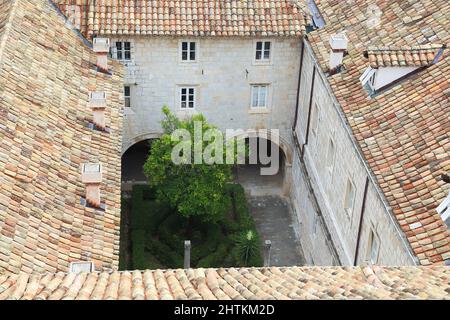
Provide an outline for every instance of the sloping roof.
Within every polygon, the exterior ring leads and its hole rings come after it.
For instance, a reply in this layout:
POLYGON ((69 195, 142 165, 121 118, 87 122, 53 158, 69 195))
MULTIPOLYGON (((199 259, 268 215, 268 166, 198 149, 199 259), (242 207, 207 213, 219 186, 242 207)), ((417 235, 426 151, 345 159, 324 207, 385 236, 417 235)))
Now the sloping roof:
POLYGON ((21 274, 0 276, 0 299, 32 299, 53 300, 68 299, 97 300, 101 299, 116 300, 144 299, 151 300, 166 300, 179 299, 187 300, 271 299, 287 300, 292 299, 450 299, 450 267, 347 267, 296 267, 282 268, 272 267, 259 269, 252 268, 232 269, 206 269, 139 271, 127 272, 66 274, 62 273, 37 275, 21 274))
POLYGON ((305 12, 298 4, 294 4, 289 0, 179 0, 175 1, 171 0, 100 0, 94 1, 84 0, 56 0, 63 12, 67 12, 71 5, 82 5, 81 10, 89 10, 88 16, 87 29, 82 31, 90 36, 98 34, 105 35, 133 35, 210 36, 300 36, 305 28, 305 12))
POLYGON ((440 179, 441 174, 450 171, 450 80, 450 50, 445 50, 439 62, 397 84, 392 88, 370 98, 358 79, 369 66, 369 60, 362 54, 371 47, 412 46, 434 43, 449 44, 450 7, 447 0, 390 0, 365 0, 343 1, 323 0, 317 3, 327 25, 322 29, 311 32, 308 37, 323 71, 327 71, 330 48, 328 42, 330 35, 344 31, 349 41, 348 55, 344 59, 344 71, 327 78, 365 157, 379 184, 401 228, 404 232, 414 252, 423 264, 439 263, 450 258, 450 232, 435 209, 447 195, 449 187, 440 179))
POLYGON ((99 270, 118 267, 120 209, 120 164, 121 153, 122 99, 122 68, 119 63, 113 63, 113 76, 97 72, 93 66, 96 60, 95 54, 85 45, 80 37, 66 26, 63 18, 48 0, 14 0, 15 9, 9 17, 11 27, 4 36, 5 43, 0 64, 0 271, 53 272, 60 270, 68 271, 70 261, 83 260, 93 260, 99 270), (81 181, 81 164, 85 162, 102 162, 105 170, 101 193, 107 210, 99 211, 84 207, 79 201, 85 194, 85 187, 81 181), (86 126, 93 118, 87 106, 89 90, 106 90, 108 103, 106 115, 110 133, 94 131, 86 126))
POLYGON ((6 28, 8 20, 9 20, 10 14, 14 1, 8 0, 0 0, 0 44, 5 33, 6 28))
POLYGON ((388 67, 401 67, 406 66, 419 67, 430 66, 441 49, 443 49, 443 45, 429 44, 424 45, 395 47, 386 47, 382 48, 374 47, 370 47, 365 55, 367 55, 371 68, 388 67))

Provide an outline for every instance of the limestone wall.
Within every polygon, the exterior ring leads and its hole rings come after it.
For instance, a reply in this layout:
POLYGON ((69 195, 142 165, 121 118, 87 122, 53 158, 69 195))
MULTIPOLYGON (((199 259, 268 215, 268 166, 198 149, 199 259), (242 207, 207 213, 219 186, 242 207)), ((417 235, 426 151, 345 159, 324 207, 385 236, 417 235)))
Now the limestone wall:
POLYGON ((127 110, 124 126, 124 151, 133 143, 146 136, 151 136, 160 132, 161 109, 163 105, 169 106, 171 110, 181 116, 188 112, 180 110, 178 103, 179 96, 178 89, 180 85, 196 86, 198 94, 195 112, 204 114, 209 121, 223 129, 236 129, 263 128, 280 129, 282 136, 287 139, 291 138, 290 130, 292 126, 296 101, 301 41, 297 38, 278 38, 264 39, 272 41, 272 58, 269 64, 259 65, 254 62, 256 38, 185 38, 167 37, 133 37, 123 39, 132 42, 132 62, 127 65, 128 74, 126 82, 131 85, 132 105, 131 110, 127 110), (270 84, 269 98, 270 104, 268 110, 257 113, 250 109, 251 97, 251 84, 270 84), (180 61, 179 53, 180 41, 196 41, 199 49, 197 63, 184 63, 180 61))
MULTIPOLYGON (((311 113, 311 120, 316 116, 317 121, 311 121, 308 143, 305 148, 304 162, 315 197, 308 193, 305 188, 305 179, 300 172, 299 161, 295 159, 293 167, 293 186, 292 197, 303 232, 302 244, 308 262, 318 264, 329 264, 331 247, 326 245, 326 235, 317 228, 317 216, 320 211, 342 265, 353 264, 357 243, 357 238, 365 184, 369 172, 351 136, 347 125, 334 101, 326 83, 325 76, 320 71, 316 70, 312 100, 312 106, 317 105, 311 113), (349 178, 354 186, 354 199, 352 209, 345 210, 345 196, 349 178), (334 161, 328 161, 330 144, 331 139, 334 145, 334 161), (318 207, 314 209, 314 198, 317 199, 318 207)), ((408 265, 414 262, 402 233, 398 232, 393 218, 387 210, 381 195, 377 190, 371 178, 369 184, 358 257, 358 264, 367 260, 369 255, 370 231, 375 233, 380 244, 376 263, 386 265, 408 265)), ((298 122, 296 128, 300 146, 305 145, 313 70, 315 63, 311 50, 305 46, 299 102, 298 122)))

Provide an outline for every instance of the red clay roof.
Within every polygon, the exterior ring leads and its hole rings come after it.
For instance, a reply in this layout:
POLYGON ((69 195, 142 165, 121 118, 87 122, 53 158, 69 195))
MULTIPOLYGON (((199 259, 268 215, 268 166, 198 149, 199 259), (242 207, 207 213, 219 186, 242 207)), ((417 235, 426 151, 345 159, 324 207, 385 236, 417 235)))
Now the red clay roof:
POLYGON ((450 172, 450 50, 445 50, 439 62, 397 84, 392 88, 370 98, 358 79, 371 63, 363 54, 371 47, 412 46, 449 43, 450 7, 447 0, 390 0, 364 0, 345 1, 323 0, 317 3, 327 25, 307 35, 323 71, 327 71, 329 52, 329 36, 344 30, 349 41, 348 55, 344 59, 345 70, 328 78, 334 93, 342 108, 365 157, 412 248, 422 264, 442 263, 444 259, 450 259, 450 232, 435 209, 448 194, 448 186, 440 178, 441 173, 450 172), (375 23, 378 17, 380 24, 375 23))
MULTIPOLYGON (((120 209, 120 175, 123 71, 119 63, 113 63, 114 72, 112 76, 97 72, 93 67, 97 56, 85 45, 80 37, 66 26, 63 18, 47 0, 15 0, 7 1, 14 7, 8 18, 11 27, 1 36, 0 65, 0 272, 68 271, 70 261, 93 260, 99 270, 118 268, 120 209), (85 195, 85 186, 81 181, 81 165, 85 162, 102 162, 104 169, 104 182, 101 186, 102 201, 107 205, 105 211, 94 210, 80 204, 80 198, 85 195), (93 118, 87 106, 89 91, 106 90, 108 105, 106 115, 110 133, 94 131, 86 126, 93 118)), ((0 14, 0 30, 5 17, 0 14)), ((6 1, 1 1, 1 9, 6 1)))
POLYGON ((443 49, 443 45, 439 44, 428 44, 424 45, 395 47, 386 47, 382 48, 374 47, 369 48, 366 54, 369 60, 370 65, 372 68, 387 67, 402 67, 406 66, 419 67, 429 66, 431 65, 441 49, 443 49))
POLYGON ((278 268, 207 269, 136 271, 69 274, 62 273, 41 275, 35 274, 0 275, 0 299, 27 300, 33 299, 42 300, 98 300, 102 299, 113 300, 170 300, 177 299, 190 300, 273 299, 283 300, 294 299, 430 299, 450 299, 450 268, 441 266, 425 267, 375 267, 300 267, 278 268))
POLYGON ((170 0, 155 1, 141 0, 99 0, 95 1, 81 0, 57 0, 62 11, 67 13, 71 5, 80 5, 84 13, 83 17, 87 18, 87 23, 82 22, 85 28, 84 33, 90 36, 97 34, 106 35, 160 35, 185 36, 301 36, 305 28, 305 11, 297 5, 293 5, 290 0, 180 0, 176 1, 170 0))

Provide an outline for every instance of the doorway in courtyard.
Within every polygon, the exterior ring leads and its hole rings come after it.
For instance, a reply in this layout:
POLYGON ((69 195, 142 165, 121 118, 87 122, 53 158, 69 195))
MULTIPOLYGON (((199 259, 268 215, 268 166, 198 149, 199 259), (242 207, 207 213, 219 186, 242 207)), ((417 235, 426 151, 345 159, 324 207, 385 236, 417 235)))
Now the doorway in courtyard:
POLYGON ((153 139, 148 139, 137 143, 132 146, 123 154, 122 158, 121 171, 122 181, 123 187, 127 187, 129 185, 133 183, 144 184, 147 180, 143 171, 143 167, 151 149, 152 142, 156 140, 153 139))
POLYGON ((259 196, 274 195, 281 196, 285 190, 286 157, 280 147, 271 141, 263 138, 251 137, 253 138, 246 138, 245 142, 250 152, 258 154, 257 159, 255 156, 256 163, 247 160, 245 165, 235 165, 233 172, 235 181, 243 186, 246 192, 250 196, 259 196), (261 170, 264 168, 268 168, 272 165, 277 170, 276 174, 272 175, 263 175, 261 170), (260 152, 267 155, 267 158, 274 162, 276 164, 263 164, 259 156, 260 152), (261 150, 263 143, 267 150, 261 150))

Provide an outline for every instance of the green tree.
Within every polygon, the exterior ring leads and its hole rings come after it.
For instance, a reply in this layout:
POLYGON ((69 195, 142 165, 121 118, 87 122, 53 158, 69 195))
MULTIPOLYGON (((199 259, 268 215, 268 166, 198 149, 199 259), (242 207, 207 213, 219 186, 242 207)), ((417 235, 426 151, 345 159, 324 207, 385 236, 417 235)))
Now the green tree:
MULTIPOLYGON (((208 164, 203 161, 195 164, 194 148, 205 150, 210 149, 210 156, 215 159, 226 160, 226 147, 223 139, 219 139, 221 134, 215 127, 207 123, 203 115, 196 115, 186 120, 181 120, 171 113, 168 108, 164 106, 163 111, 165 118, 162 122, 162 126, 165 132, 161 138, 153 143, 149 156, 144 166, 144 172, 150 184, 156 191, 158 199, 167 203, 180 214, 187 218, 197 217, 204 221, 219 221, 230 207, 230 197, 225 186, 232 180, 232 165, 223 163, 208 164), (210 141, 205 141, 194 134, 195 129, 200 127, 205 135, 208 130, 216 134, 210 134, 210 141), (178 164, 173 162, 173 153, 183 160, 178 164), (174 140, 174 136, 179 138, 182 136, 181 142, 174 140), (217 148, 210 148, 214 143, 217 148)), ((232 158, 236 160, 236 155, 233 148, 232 158)))

